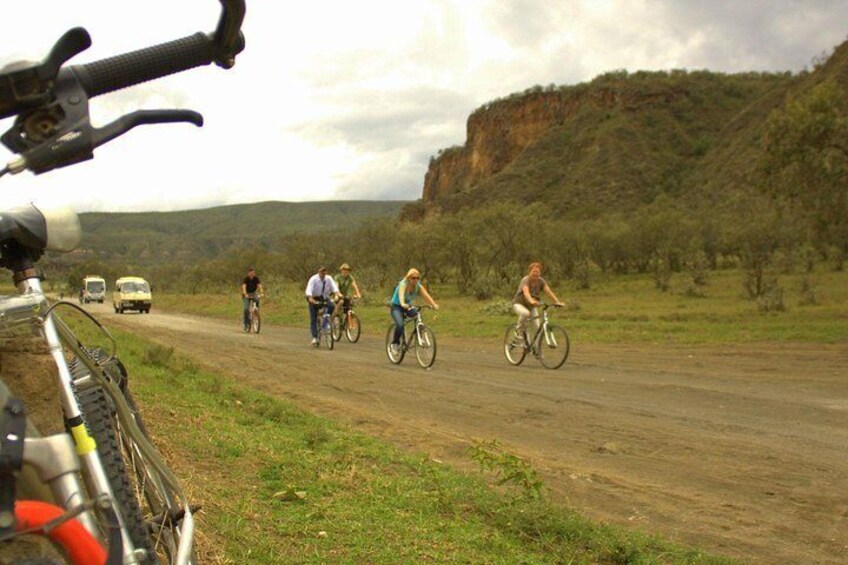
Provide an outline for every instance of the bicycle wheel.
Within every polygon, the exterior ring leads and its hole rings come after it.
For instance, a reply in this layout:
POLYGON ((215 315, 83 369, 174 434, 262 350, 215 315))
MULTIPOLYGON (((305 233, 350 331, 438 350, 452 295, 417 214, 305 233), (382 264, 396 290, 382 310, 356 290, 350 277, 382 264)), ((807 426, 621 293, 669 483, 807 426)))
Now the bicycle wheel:
MULTIPOLYGON (((180 523, 183 517, 178 503, 179 497, 166 483, 142 453, 141 449, 118 420, 114 402, 101 386, 93 386, 77 393, 82 412, 108 473, 110 484, 117 499, 135 547, 147 550, 149 563, 173 563, 177 556, 180 537, 180 523), (130 524, 140 523, 144 534, 134 533, 130 524), (126 517, 128 510, 134 515, 132 522, 126 517)), ((128 378, 125 367, 117 358, 103 369, 109 378, 116 384, 132 413, 132 417, 145 439, 152 441, 128 386, 128 378)), ((76 357, 69 366, 75 378, 88 374, 88 368, 76 357)), ((105 353, 101 350, 94 350, 91 355, 97 360, 104 359, 105 353)), ((196 562, 192 549, 190 557, 191 564, 196 562)))
POLYGON ((524 345, 524 337, 516 334, 515 325, 509 325, 506 330, 504 338, 504 354, 508 362, 512 365, 517 366, 521 364, 526 357, 527 351, 524 345))
POLYGON ((259 310, 256 308, 252 310, 251 321, 251 328, 257 335, 260 331, 261 327, 261 319, 259 310))
POLYGON ((361 325, 358 316, 354 313, 350 311, 348 320, 345 329, 345 336, 350 343, 355 343, 359 340, 361 331, 361 325))
POLYGON ((385 343, 385 348, 387 356, 390 362, 394 364, 400 364, 404 358, 405 352, 401 344, 394 352, 391 346, 394 335, 395 328, 395 324, 390 324, 387 331, 385 343))
POLYGON ((556 369, 562 366, 565 362, 569 353, 570 345, 568 336, 565 330, 561 327, 551 325, 545 331, 541 332, 537 342, 537 348, 539 359, 542 365, 549 369, 556 369))
POLYGON ((334 340, 330 319, 325 319, 322 324, 322 326, 319 337, 319 341, 324 343, 328 350, 332 350, 334 346, 334 340))
POLYGON ((434 332, 428 327, 423 325, 418 328, 418 334, 415 339, 415 347, 416 358, 420 366, 425 369, 432 366, 436 358, 436 341, 434 332))
POLYGON ((340 316, 336 315, 331 317, 332 334, 335 341, 340 341, 342 337, 343 330, 342 325, 342 320, 340 316))

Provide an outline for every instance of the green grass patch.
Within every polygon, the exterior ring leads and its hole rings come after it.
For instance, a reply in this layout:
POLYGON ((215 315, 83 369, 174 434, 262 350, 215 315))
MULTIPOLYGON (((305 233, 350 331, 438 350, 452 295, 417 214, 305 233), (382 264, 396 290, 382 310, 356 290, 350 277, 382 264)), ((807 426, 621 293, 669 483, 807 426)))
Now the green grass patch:
MULTIPOLYGON (((746 298, 743 288, 744 272, 732 270, 711 272, 709 284, 699 289, 697 297, 689 292, 688 276, 675 274, 668 292, 656 290, 649 275, 631 275, 596 280, 589 290, 576 290, 562 284, 555 287, 557 295, 569 304, 568 308, 553 312, 552 319, 567 329, 574 340, 584 343, 642 343, 721 344, 761 342, 789 342, 832 343, 844 341, 848 333, 848 272, 821 272, 813 274, 818 296, 817 304, 806 304, 802 274, 781 275, 779 282, 784 290, 785 311, 760 313, 756 301, 746 298)), ((425 318, 438 334, 460 337, 501 338, 504 327, 515 320, 510 308, 511 288, 488 302, 458 295, 453 285, 434 285, 430 290, 442 309, 437 312, 425 311, 425 318)), ((241 301, 237 293, 231 295, 211 294, 157 294, 156 308, 233 320, 234 325, 240 323, 241 301)), ((269 289, 262 305, 263 323, 307 326, 308 316, 302 285, 290 284, 269 289)), ((356 310, 363 322, 363 333, 382 336, 390 321, 385 304, 391 289, 362 289, 368 297, 356 310)))
POLYGON ((130 384, 153 435, 184 483, 191 499, 204 505, 199 518, 198 547, 204 562, 233 563, 422 563, 725 563, 730 561, 622 529, 594 524, 573 511, 548 501, 531 465, 505 452, 493 441, 468 453, 489 471, 465 474, 421 455, 406 454, 381 441, 301 411, 289 403, 250 389, 220 374, 204 371, 172 350, 124 332, 116 332, 120 355, 130 372, 130 384))

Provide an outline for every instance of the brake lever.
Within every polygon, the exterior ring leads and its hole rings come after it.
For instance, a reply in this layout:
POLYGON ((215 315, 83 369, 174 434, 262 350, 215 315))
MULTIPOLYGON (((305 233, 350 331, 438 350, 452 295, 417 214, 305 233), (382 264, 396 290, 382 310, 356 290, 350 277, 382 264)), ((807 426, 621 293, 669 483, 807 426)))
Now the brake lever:
POLYGON ((186 122, 199 127, 203 126, 203 118, 200 113, 190 110, 139 110, 123 116, 101 128, 94 128, 92 132, 92 148, 95 148, 123 134, 139 125, 186 122))

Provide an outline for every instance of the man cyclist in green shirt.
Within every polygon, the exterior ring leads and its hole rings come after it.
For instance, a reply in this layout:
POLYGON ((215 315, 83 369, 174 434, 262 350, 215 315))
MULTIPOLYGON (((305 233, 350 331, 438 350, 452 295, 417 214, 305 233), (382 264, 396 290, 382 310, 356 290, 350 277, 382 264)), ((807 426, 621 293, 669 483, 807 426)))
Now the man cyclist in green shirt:
POLYGON ((351 298, 356 299, 361 298, 361 293, 354 277, 351 273, 351 268, 347 263, 343 263, 340 267, 340 274, 335 277, 339 292, 342 298, 341 300, 343 307, 342 313, 345 314, 350 310, 351 298), (349 292, 353 289, 353 295, 349 292))

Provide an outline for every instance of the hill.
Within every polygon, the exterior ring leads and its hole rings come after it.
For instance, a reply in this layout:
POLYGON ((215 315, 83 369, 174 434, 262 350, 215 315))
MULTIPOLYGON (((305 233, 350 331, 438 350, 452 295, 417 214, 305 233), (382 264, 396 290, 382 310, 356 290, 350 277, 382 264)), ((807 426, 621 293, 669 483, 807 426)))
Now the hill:
POLYGON ((525 203, 543 202, 567 218, 590 218, 607 213, 628 212, 652 201, 660 194, 704 205, 762 184, 761 164, 767 118, 787 100, 830 78, 846 88, 848 69, 848 42, 837 48, 828 60, 810 73, 747 73, 730 75, 705 71, 609 72, 581 85, 538 87, 486 104, 472 113, 467 122, 467 140, 462 146, 443 149, 431 160, 423 185, 422 200, 405 208, 403 215, 410 220, 436 210, 451 212, 483 202, 516 201, 525 203))
POLYGON ((357 229, 365 222, 372 219, 396 217, 404 203, 400 201, 334 201, 330 202, 269 202, 235 205, 188 211, 129 213, 85 213, 80 215, 84 234, 82 247, 104 260, 119 259, 141 264, 159 263, 184 257, 195 260, 212 258, 232 247, 249 248, 253 247, 272 248, 286 236, 296 233, 326 233, 334 230, 357 229))

